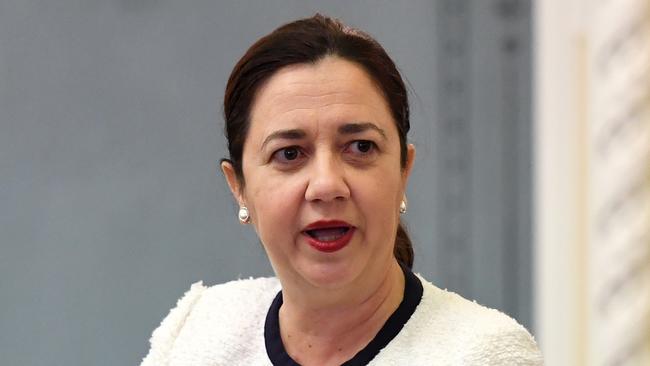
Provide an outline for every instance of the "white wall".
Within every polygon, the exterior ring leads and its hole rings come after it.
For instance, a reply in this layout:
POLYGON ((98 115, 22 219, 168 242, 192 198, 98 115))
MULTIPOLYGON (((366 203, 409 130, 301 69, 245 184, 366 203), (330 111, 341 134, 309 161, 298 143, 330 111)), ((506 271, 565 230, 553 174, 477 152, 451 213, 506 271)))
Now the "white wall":
POLYGON ((539 341, 548 365, 647 365, 650 360, 650 0, 555 1, 536 2, 536 95, 535 102, 536 154, 536 319, 539 341))

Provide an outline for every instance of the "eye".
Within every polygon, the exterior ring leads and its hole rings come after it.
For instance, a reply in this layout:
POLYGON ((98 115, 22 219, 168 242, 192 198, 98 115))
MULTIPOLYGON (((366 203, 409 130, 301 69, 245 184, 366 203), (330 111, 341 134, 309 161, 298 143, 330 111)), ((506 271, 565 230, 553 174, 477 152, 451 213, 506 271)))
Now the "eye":
POLYGON ((274 152, 272 156, 271 160, 278 162, 282 164, 292 164, 297 160, 303 158, 304 154, 298 146, 291 146, 282 148, 274 152))
POLYGON ((367 140, 356 140, 349 144, 349 148, 348 149, 353 153, 359 154, 362 155, 367 155, 371 153, 376 149, 376 145, 374 142, 367 140))

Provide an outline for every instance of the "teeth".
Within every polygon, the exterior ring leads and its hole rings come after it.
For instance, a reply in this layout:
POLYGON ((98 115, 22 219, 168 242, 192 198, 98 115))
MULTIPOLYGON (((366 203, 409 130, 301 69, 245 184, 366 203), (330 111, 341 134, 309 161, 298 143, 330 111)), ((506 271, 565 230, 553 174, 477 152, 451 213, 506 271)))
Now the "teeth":
POLYGON ((308 230, 307 232, 310 236, 320 241, 324 242, 328 242, 336 240, 343 236, 349 229, 342 227, 340 228, 331 228, 308 230))

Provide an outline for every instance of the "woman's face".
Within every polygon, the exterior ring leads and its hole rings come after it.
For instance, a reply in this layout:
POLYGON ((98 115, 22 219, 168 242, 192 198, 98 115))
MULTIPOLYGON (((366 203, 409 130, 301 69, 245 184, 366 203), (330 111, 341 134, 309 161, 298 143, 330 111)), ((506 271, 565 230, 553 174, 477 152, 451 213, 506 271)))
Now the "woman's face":
POLYGON ((229 164, 223 166, 226 177, 239 203, 248 207, 252 222, 278 276, 284 281, 317 287, 338 288, 366 276, 376 276, 384 273, 393 259, 393 248, 399 217, 399 208, 414 155, 414 148, 410 144, 406 169, 400 168, 400 146, 398 132, 386 101, 367 73, 357 64, 335 57, 327 57, 317 63, 293 65, 279 70, 259 89, 251 111, 250 126, 244 146, 242 162, 245 185, 242 190, 229 164))

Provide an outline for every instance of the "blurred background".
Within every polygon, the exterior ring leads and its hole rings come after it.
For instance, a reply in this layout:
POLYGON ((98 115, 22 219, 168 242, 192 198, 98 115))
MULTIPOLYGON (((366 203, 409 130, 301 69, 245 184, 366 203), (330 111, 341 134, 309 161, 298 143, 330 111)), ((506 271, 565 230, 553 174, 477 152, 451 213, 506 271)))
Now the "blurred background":
POLYGON ((0 363, 8 365, 135 365, 148 352, 148 336, 191 283, 201 280, 210 285, 238 278, 273 275, 255 232, 237 223, 236 208, 217 164, 226 154, 221 105, 225 83, 234 64, 254 41, 283 23, 322 12, 371 33, 396 61, 411 90, 412 140, 419 152, 408 192, 410 206, 405 220, 415 243, 415 270, 439 286, 510 314, 535 334, 549 365, 641 365, 650 363, 650 0, 523 0, 303 1, 295 0, 219 2, 200 0, 0 0, 0 363))

